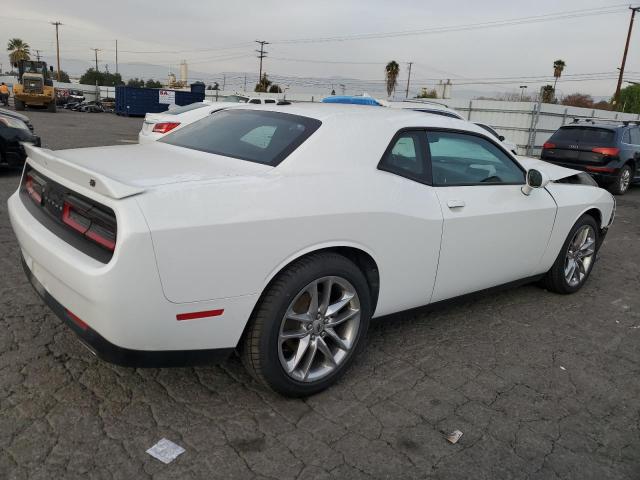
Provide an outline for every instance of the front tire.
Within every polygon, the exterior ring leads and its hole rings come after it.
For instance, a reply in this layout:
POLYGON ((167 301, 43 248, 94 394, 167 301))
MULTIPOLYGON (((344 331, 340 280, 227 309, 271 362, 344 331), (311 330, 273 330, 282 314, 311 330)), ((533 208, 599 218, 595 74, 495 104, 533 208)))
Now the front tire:
POLYGON ((617 195, 624 195, 628 189, 630 185, 632 180, 633 174, 630 164, 625 164, 620 170, 616 178, 613 183, 609 186, 609 190, 612 194, 617 195))
POLYGON ((366 335, 371 314, 371 294, 366 280, 361 270, 352 262, 341 255, 330 252, 311 254, 295 262, 278 275, 264 293, 254 311, 240 347, 240 355, 245 366, 254 378, 275 391, 287 396, 297 397, 315 394, 327 388, 343 375, 355 357, 366 335))
POLYGON ((14 106, 16 111, 24 111, 25 109, 25 103, 22 101, 16 98, 14 98, 14 106))
POLYGON ((552 267, 547 273, 543 280, 543 284, 547 289, 556 293, 565 294, 575 293, 582 287, 589 277, 596 259, 597 246, 599 245, 599 228, 595 220, 592 216, 586 214, 579 218, 570 231, 557 258, 552 267))
POLYGON ((55 102, 51 101, 47 106, 47 108, 48 112, 55 113, 56 113, 57 109, 55 102))

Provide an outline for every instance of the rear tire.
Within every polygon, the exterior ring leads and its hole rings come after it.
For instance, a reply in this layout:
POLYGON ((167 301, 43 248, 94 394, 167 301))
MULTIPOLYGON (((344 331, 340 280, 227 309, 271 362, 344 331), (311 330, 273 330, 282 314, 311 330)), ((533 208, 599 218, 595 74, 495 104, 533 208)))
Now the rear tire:
POLYGON ((570 231, 552 267, 546 274, 542 281, 542 285, 550 291, 561 294, 569 294, 577 292, 587 280, 592 270, 596 260, 597 247, 599 243, 599 228, 595 220, 592 216, 586 214, 579 218, 570 231))
POLYGON ((14 102, 15 110, 17 111, 21 111, 25 110, 25 106, 24 102, 16 98, 14 98, 14 102))
POLYGON ((56 113, 57 109, 55 102, 53 102, 53 101, 49 103, 47 107, 48 112, 55 113, 56 113))
POLYGON ((287 396, 298 397, 311 395, 326 389, 344 374, 360 349, 367 331, 371 314, 371 294, 365 277, 360 269, 348 259, 336 253, 327 252, 310 255, 295 262, 277 275, 263 294, 255 308, 244 336, 240 344, 240 356, 249 373, 257 380, 277 392, 287 396), (315 302, 311 292, 315 292, 315 302))
POLYGON ((617 177, 612 184, 608 188, 611 193, 615 195, 624 195, 628 189, 633 179, 633 173, 630 164, 625 164, 620 170, 617 177))

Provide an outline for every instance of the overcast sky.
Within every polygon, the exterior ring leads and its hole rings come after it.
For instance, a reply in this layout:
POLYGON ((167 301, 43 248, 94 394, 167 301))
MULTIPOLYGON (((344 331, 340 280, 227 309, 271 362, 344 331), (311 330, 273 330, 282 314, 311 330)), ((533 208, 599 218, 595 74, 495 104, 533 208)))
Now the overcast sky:
MULTIPOLYGON (((614 90, 630 16, 623 2, 612 0, 484 0, 444 1, 418 0, 328 0, 312 2, 300 0, 223 1, 176 0, 130 1, 21 0, 0 11, 0 42, 17 36, 41 51, 48 62, 55 58, 55 28, 47 22, 57 20, 64 24, 60 29, 61 57, 65 60, 93 61, 92 48, 100 48, 100 68, 107 64, 113 71, 115 42, 118 38, 119 63, 145 63, 165 66, 174 70, 182 59, 188 60, 190 72, 205 72, 207 83, 224 72, 248 72, 257 75, 258 63, 254 50, 256 39, 271 41, 264 69, 272 75, 304 77, 308 87, 320 77, 340 76, 383 82, 385 62, 393 59, 401 64, 401 84, 407 75, 406 62, 413 61, 413 87, 430 86, 438 79, 451 78, 461 89, 517 91, 522 79, 499 80, 494 77, 538 77, 552 74, 552 62, 559 57, 566 62, 565 78, 558 83, 559 94, 581 91, 597 96, 609 96, 614 90), (573 11, 585 11, 608 6, 613 13, 574 17, 551 21, 530 22, 506 26, 352 40, 349 36, 457 26, 573 11), (592 74, 599 73, 600 80, 577 81, 570 75, 592 74), (317 41, 318 37, 344 37, 339 41, 317 41), (310 42, 278 43, 300 39, 314 39, 310 42), (479 82, 515 82, 486 85, 479 82)), ((640 79, 640 21, 636 20, 627 65, 628 79, 640 79)), ((140 75, 145 77, 144 66, 139 64, 140 75)), ((0 60, 6 68, 7 58, 4 54, 0 60)), ((530 83, 529 92, 541 84, 530 83)), ((531 80, 548 83, 547 79, 531 80)))

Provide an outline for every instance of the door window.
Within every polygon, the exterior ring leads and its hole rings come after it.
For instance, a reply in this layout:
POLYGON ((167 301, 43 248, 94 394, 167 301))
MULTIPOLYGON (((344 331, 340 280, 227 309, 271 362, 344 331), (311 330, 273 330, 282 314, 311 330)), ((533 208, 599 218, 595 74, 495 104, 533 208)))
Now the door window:
POLYGON ((431 131, 427 135, 433 180, 433 184, 439 186, 502 184, 525 184, 525 173, 505 152, 491 142, 481 137, 473 135, 460 133, 431 131))
POLYGON ((387 150, 380 163, 380 169, 405 177, 424 182, 428 180, 428 176, 426 171, 425 164, 424 145, 421 139, 424 135, 424 131, 406 131, 397 135, 387 150))
POLYGON ((631 142, 629 143, 636 145, 640 145, 640 127, 636 127, 631 129, 630 130, 631 142))

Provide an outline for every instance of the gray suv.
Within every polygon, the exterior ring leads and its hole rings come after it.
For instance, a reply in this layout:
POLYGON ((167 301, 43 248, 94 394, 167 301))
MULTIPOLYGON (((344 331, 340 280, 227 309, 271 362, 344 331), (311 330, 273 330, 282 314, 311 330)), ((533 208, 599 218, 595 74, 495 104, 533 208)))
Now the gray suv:
POLYGON ((541 159, 552 163, 574 169, 585 171, 591 174, 598 183, 616 195, 623 195, 632 183, 640 182, 640 122, 632 122, 612 123, 593 121, 574 121, 574 123, 559 128, 544 145, 542 150, 541 159))

